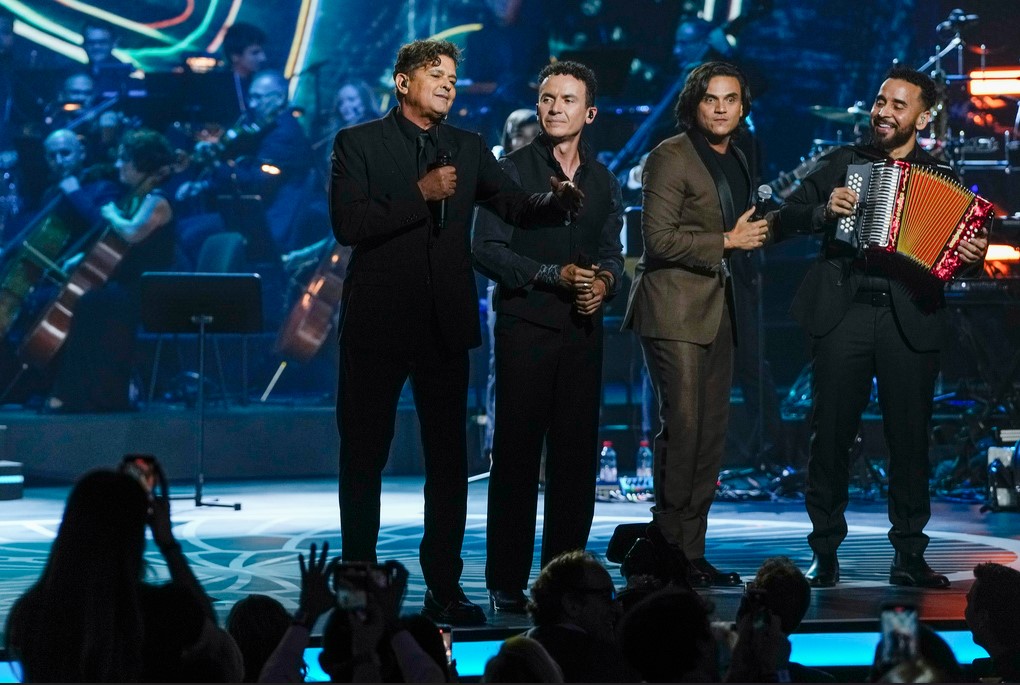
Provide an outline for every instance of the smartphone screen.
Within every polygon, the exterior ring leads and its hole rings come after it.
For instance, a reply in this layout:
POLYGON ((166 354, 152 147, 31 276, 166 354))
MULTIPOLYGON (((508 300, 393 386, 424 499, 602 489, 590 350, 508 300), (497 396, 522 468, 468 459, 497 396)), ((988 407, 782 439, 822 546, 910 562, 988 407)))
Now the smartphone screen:
POLYGON ((917 655, 918 631, 918 617, 916 608, 909 605, 894 604, 883 607, 881 615, 881 628, 882 632, 881 651, 881 661, 885 664, 895 664, 915 659, 917 655))
POLYGON ((443 641, 446 654, 447 664, 452 663, 452 633, 451 626, 447 625, 440 625, 439 628, 443 641))

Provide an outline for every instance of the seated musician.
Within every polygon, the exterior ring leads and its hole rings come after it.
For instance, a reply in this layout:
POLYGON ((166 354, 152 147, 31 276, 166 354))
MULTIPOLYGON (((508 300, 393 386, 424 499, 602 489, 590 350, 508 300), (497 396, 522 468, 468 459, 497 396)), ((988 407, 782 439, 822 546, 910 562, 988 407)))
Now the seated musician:
MULTIPOLYGON (((221 144, 228 159, 214 166, 205 178, 183 184, 176 195, 179 200, 203 193, 214 197, 253 194, 261 196, 271 237, 277 252, 293 250, 322 237, 328 224, 325 211, 325 195, 315 183, 312 165, 313 157, 309 140, 288 104, 288 80, 276 71, 263 71, 254 78, 249 91, 249 112, 235 128, 225 134, 221 144)), ((208 233, 181 230, 182 249, 189 255, 197 255, 208 233)))
MULTIPOLYGON (((952 178, 953 171, 917 146, 916 134, 929 125, 936 96, 935 85, 927 75, 899 66, 889 72, 876 97, 870 113, 870 143, 840 147, 824 156, 816 169, 787 200, 780 213, 779 234, 792 232, 824 234, 823 252, 814 263, 793 300, 791 314, 810 333, 813 368, 811 434, 805 503, 813 528, 807 539, 815 555, 807 576, 813 586, 832 586, 839 581, 838 547, 847 534, 848 459, 875 377, 889 454, 888 514, 892 525, 888 536, 895 552, 888 581, 893 584, 934 588, 949 587, 949 578, 933 570, 923 558, 929 539, 923 530, 930 517, 928 440, 946 316, 945 300, 941 283, 933 277, 922 287, 908 273, 834 238, 838 219, 855 215, 860 195, 846 185, 847 166, 892 159, 934 168, 952 178)), ((960 242, 960 259, 978 269, 988 248, 987 231, 981 230, 975 238, 960 242)), ((930 203, 939 198, 919 198, 930 203)))
MULTIPOLYGON (((163 135, 146 130, 128 132, 121 141, 117 163, 123 194, 118 202, 105 204, 100 211, 111 230, 128 243, 125 257, 114 267, 106 286, 84 293, 75 308, 69 333, 57 362, 58 369, 48 409, 73 412, 123 411, 133 407, 129 392, 137 326, 140 320, 139 288, 142 272, 168 269, 172 263, 175 237, 173 209, 161 186, 170 175, 175 154, 163 135)), ((82 260, 90 259, 87 252, 82 260)))

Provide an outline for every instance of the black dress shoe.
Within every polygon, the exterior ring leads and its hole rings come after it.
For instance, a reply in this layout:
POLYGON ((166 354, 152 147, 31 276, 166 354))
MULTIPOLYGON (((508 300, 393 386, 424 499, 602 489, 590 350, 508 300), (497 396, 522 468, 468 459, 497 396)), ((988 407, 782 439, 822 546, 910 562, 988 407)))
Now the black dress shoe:
POLYGON ((812 587, 834 587, 840 580, 838 559, 835 553, 816 553, 813 557, 811 565, 805 575, 812 587))
POLYGON ((489 597, 490 608, 496 612, 516 614, 526 614, 527 610, 528 598, 522 590, 489 590, 489 597))
POLYGON ((689 567, 687 578, 692 587, 703 587, 716 586, 729 587, 741 585, 741 579, 738 573, 732 572, 723 572, 718 570, 703 557, 689 560, 689 567))
POLYGON ((469 626, 482 625, 486 623, 486 617, 481 607, 469 601, 459 587, 456 592, 445 595, 435 593, 431 590, 427 591, 424 597, 424 605, 421 613, 439 624, 448 624, 454 626, 469 626))
POLYGON ((934 571, 927 563, 921 554, 909 554, 896 551, 890 570, 889 583, 896 585, 929 588, 950 588, 950 582, 947 577, 934 571))

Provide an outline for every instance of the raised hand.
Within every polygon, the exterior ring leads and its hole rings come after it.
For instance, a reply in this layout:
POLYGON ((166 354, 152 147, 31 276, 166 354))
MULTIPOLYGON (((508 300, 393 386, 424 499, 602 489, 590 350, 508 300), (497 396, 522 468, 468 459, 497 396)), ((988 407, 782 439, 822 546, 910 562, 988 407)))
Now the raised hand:
POLYGON ((570 213, 575 214, 579 212, 583 206, 584 193, 580 188, 570 181, 561 180, 554 176, 550 176, 550 184, 552 191, 564 209, 570 213))
POLYGON ((301 589, 299 601, 299 612, 303 612, 306 624, 311 628, 320 616, 333 608, 336 598, 328 585, 338 559, 328 562, 329 543, 324 541, 320 553, 317 557, 315 542, 310 545, 307 565, 303 554, 299 554, 299 563, 301 578, 301 589))

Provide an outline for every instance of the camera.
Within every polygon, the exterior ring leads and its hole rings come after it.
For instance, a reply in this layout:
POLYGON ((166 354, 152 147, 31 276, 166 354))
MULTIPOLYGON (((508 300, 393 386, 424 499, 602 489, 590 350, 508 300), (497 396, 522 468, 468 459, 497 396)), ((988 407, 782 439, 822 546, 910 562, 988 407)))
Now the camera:
POLYGON ((337 607, 344 610, 363 610, 367 606, 368 593, 388 589, 391 583, 390 571, 387 567, 370 563, 352 562, 337 564, 334 579, 334 588, 337 607))

